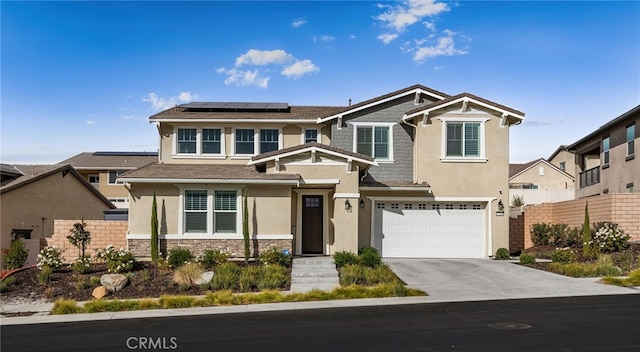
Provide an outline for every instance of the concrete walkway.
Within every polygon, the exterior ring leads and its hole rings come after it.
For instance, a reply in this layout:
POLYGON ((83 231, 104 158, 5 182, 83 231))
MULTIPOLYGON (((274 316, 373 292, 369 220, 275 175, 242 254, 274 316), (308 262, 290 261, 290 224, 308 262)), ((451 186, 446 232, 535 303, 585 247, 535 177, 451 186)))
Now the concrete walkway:
POLYGON ((410 287, 416 288, 428 292, 432 302, 444 302, 490 300, 578 296, 627 294, 640 293, 637 288, 626 288, 598 283, 599 278, 572 278, 535 269, 515 264, 511 261, 501 261, 486 259, 395 259, 385 258, 384 260, 398 276, 402 280, 410 287))

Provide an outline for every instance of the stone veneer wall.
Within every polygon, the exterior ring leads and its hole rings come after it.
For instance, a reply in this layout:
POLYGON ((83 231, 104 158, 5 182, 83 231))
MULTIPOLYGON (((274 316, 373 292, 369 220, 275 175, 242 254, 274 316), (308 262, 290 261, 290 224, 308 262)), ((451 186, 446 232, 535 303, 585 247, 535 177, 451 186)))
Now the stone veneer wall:
MULTIPOLYGON (((91 241, 86 250, 86 254, 94 256, 96 249, 104 250, 108 245, 112 245, 117 249, 123 248, 126 249, 126 233, 128 229, 128 221, 85 220, 84 221, 86 225, 85 229, 91 233, 91 241)), ((83 220, 54 220, 54 232, 52 237, 47 239, 47 245, 50 246, 64 249, 63 256, 63 261, 68 264, 78 256, 78 249, 70 244, 67 238, 74 224, 83 220)))
MULTIPOLYGON (((229 239, 160 239, 160 252, 165 255, 172 249, 177 247, 188 248, 196 256, 202 254, 205 250, 212 249, 218 249, 223 252, 229 253, 232 258, 244 258, 244 247, 243 240, 229 239)), ((292 240, 277 240, 263 239, 257 240, 253 239, 251 246, 251 256, 256 257, 260 253, 271 248, 286 249, 292 252, 292 240)), ((150 240, 142 239, 127 239, 128 248, 137 258, 146 258, 150 257, 150 240)))

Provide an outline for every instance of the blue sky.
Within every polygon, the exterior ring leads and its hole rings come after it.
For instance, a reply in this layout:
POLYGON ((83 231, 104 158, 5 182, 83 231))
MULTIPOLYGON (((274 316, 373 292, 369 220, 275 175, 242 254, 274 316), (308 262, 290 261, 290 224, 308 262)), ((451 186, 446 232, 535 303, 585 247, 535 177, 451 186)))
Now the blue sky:
POLYGON ((274 101, 300 105, 347 105, 349 98, 355 103, 418 83, 452 95, 465 91, 526 112, 526 122, 511 129, 510 161, 523 162, 550 155, 559 145, 571 143, 640 103, 640 2, 492 2, 478 1, 440 2, 415 0, 394 2, 362 1, 338 2, 315 1, 295 2, 6 2, 1 3, 1 140, 0 160, 4 163, 55 163, 84 151, 157 151, 158 135, 146 118, 164 108, 190 101, 274 101))

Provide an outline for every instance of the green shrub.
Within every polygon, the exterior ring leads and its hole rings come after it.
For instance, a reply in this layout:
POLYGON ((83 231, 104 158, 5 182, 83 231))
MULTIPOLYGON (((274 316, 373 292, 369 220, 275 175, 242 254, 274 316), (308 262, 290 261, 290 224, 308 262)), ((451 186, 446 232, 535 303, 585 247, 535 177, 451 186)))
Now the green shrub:
POLYGON ((193 286, 198 279, 200 278, 204 271, 200 264, 196 263, 187 263, 175 269, 173 277, 173 281, 179 285, 189 287, 193 286))
POLYGON ((520 256, 519 261, 521 264, 529 265, 530 264, 534 264, 536 263, 536 259, 534 255, 526 253, 522 253, 520 256))
POLYGON ((74 272, 82 274, 87 273, 91 271, 92 265, 91 256, 86 255, 88 256, 74 258, 74 262, 70 263, 70 267, 74 272))
POLYGON ((96 259, 100 260, 104 260, 106 265, 109 272, 118 273, 125 273, 130 272, 134 269, 135 263, 135 259, 134 255, 130 252, 123 249, 116 250, 113 245, 108 245, 104 251, 100 250, 96 251, 96 259))
POLYGON ((549 269, 557 273, 573 277, 588 277, 611 276, 617 276, 621 274, 621 269, 614 265, 614 264, 610 257, 605 255, 599 255, 597 263, 578 263, 574 262, 570 263, 562 263, 554 262, 549 264, 549 269))
POLYGON ((182 308, 188 308, 192 306, 196 299, 195 297, 191 296, 161 296, 158 302, 161 307, 165 309, 182 308))
POLYGON ((400 282, 395 274, 386 264, 381 264, 373 268, 369 267, 365 267, 363 272, 364 276, 364 283, 371 286, 381 284, 394 284, 400 282))
POLYGON ((39 271, 37 275, 37 279, 39 283, 45 285, 51 282, 52 278, 53 269, 51 267, 47 266, 42 266, 39 271))
POLYGON ((366 246, 359 249, 359 263, 365 266, 371 267, 375 267, 381 263, 382 258, 379 252, 376 248, 370 246, 366 246))
POLYGON ((194 256, 188 248, 177 247, 169 250, 167 257, 167 261, 170 267, 178 267, 187 263, 193 260, 194 256))
POLYGON ((76 301, 72 299, 60 299, 54 302, 54 306, 51 313, 54 314, 71 314, 80 313, 84 312, 84 309, 78 305, 76 301))
POLYGON ((213 249, 211 250, 204 250, 203 254, 196 258, 197 262, 198 262, 206 268, 213 268, 223 263, 227 263, 231 255, 218 249, 213 249))
POLYGON ((599 223, 589 242, 589 244, 592 248, 600 253, 612 253, 621 251, 629 247, 630 235, 624 232, 622 229, 618 228, 618 225, 613 223, 599 223))
POLYGON ((10 276, 8 277, 3 278, 5 279, 0 280, 0 293, 5 292, 14 284, 16 280, 14 276, 10 276))
POLYGON ((361 265, 357 264, 347 264, 340 269, 340 275, 339 279, 340 285, 345 286, 352 285, 365 284, 365 267, 361 265))
POLYGON ((545 223, 537 223, 533 224, 530 231, 532 243, 537 246, 544 245, 550 245, 550 234, 551 230, 549 225, 545 223))
POLYGON ((240 269, 235 263, 231 262, 221 264, 214 269, 214 275, 212 279, 209 284, 210 289, 215 290, 229 290, 235 288, 239 277, 240 269))
POLYGON ((267 267, 263 267, 260 272, 256 285, 259 290, 272 290, 281 288, 285 287, 288 283, 288 277, 286 268, 282 266, 278 265, 272 265, 267 267))
POLYGON ((551 255, 551 259, 553 262, 562 263, 569 263, 575 261, 576 257, 574 252, 567 248, 563 249, 556 249, 551 255))
POLYGON ((257 266, 250 266, 243 268, 240 273, 238 279, 238 287, 239 291, 244 292, 252 292, 257 286, 257 282, 262 272, 262 268, 257 266))
POLYGON ((513 207, 517 207, 525 205, 524 198, 524 196, 516 195, 514 195, 512 199, 511 204, 513 207))
POLYGON ((139 301, 135 300, 108 300, 98 299, 84 303, 84 310, 86 313, 105 312, 114 312, 136 310, 140 309, 139 301))
POLYGON ((259 261, 264 265, 278 265, 287 267, 291 266, 291 256, 287 250, 280 250, 277 248, 273 247, 259 254, 259 261))
POLYGON ((44 247, 39 253, 37 257, 37 267, 40 268, 46 266, 54 271, 62 267, 62 253, 65 251, 54 247, 44 247))
POLYGON ((339 251, 334 253, 333 257, 335 263, 338 268, 343 267, 350 264, 357 264, 359 261, 358 256, 352 252, 348 251, 339 251))
POLYGON ((510 258, 510 253, 508 249, 506 248, 499 248, 496 252, 495 257, 493 257, 497 260, 509 260, 510 258))
POLYGON ((5 251, 4 256, 4 262, 7 268, 7 269, 11 270, 15 269, 22 268, 28 257, 28 251, 25 247, 24 242, 20 240, 14 240, 11 244, 9 250, 5 251))

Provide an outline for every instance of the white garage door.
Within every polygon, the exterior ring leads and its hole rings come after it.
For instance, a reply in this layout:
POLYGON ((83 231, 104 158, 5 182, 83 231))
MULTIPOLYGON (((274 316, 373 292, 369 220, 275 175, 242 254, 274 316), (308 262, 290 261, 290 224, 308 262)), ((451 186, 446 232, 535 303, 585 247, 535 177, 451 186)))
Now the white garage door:
POLYGON ((437 203, 415 202, 392 202, 376 202, 374 225, 374 246, 381 249, 383 257, 423 258, 484 258, 486 245, 485 232, 485 204, 469 203, 437 203))

